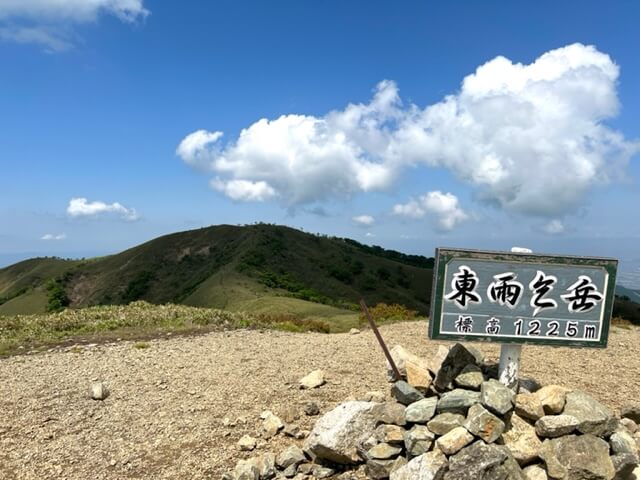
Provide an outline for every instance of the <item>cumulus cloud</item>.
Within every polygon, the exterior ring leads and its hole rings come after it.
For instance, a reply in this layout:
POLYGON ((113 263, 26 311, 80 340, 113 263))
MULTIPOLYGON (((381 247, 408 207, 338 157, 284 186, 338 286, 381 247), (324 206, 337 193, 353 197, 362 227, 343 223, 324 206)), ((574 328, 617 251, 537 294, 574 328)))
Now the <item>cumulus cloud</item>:
POLYGON ((592 187, 605 184, 619 177, 631 157, 640 151, 640 142, 626 140, 622 134, 605 125, 604 121, 616 116, 619 109, 616 87, 620 69, 608 55, 591 46, 574 44, 547 52, 530 64, 515 63, 502 56, 492 59, 464 78, 458 93, 446 96, 441 102, 424 107, 402 103, 396 83, 384 80, 377 86, 370 103, 354 104, 320 117, 289 114, 272 120, 262 119, 242 130, 237 139, 222 143, 222 132, 197 131, 186 137, 176 151, 186 163, 207 169, 223 181, 265 182, 285 206, 290 207, 335 198, 346 198, 356 193, 389 189, 406 168, 445 167, 474 189, 478 197, 500 208, 521 214, 556 217, 576 210, 592 187))
MULTIPOLYGON (((382 82, 378 87, 372 101, 368 104, 349 105, 345 110, 332 112, 323 117, 300 115, 284 115, 274 120, 261 119, 242 131, 237 139, 224 145, 220 144, 221 132, 197 131, 187 136, 177 148, 177 154, 189 165, 207 169, 233 181, 265 182, 287 207, 308 204, 334 197, 345 198, 356 192, 385 189, 391 185, 396 173, 394 167, 373 154, 389 143, 390 132, 385 131, 384 123, 394 116, 399 102, 395 85, 391 82, 382 82)), ((212 186, 221 191, 218 180, 212 186)))
POLYGON ((207 170, 211 170, 212 162, 219 153, 217 146, 217 142, 224 134, 218 131, 214 132, 209 132, 205 130, 197 130, 184 138, 176 149, 176 154, 182 158, 187 164, 198 169, 207 170))
POLYGON ((277 193, 270 185, 263 181, 233 180, 225 181, 217 178, 211 181, 211 186, 215 189, 223 193, 235 201, 255 201, 262 202, 277 196, 277 193))
POLYGON ((63 233, 59 234, 53 234, 47 233, 41 237, 41 240, 49 241, 50 240, 62 240, 66 239, 66 234, 63 233))
POLYGON ((73 47, 78 40, 71 25, 94 22, 102 14, 112 15, 127 23, 132 23, 147 17, 151 13, 143 6, 143 0, 1 0, 0 5, 0 39, 20 43, 28 43, 40 45, 46 51, 51 53, 64 51, 73 47))
POLYGON ((460 208, 458 198, 454 195, 450 193, 443 193, 439 191, 433 191, 425 194, 404 204, 397 204, 392 208, 395 215, 416 219, 427 217, 431 218, 438 230, 445 231, 449 231, 462 222, 470 217, 460 208))
POLYGON ((564 224, 559 219, 553 219, 543 226, 543 231, 549 234, 553 235, 562 234, 565 230, 564 224))
POLYGON ((368 227, 372 226, 375 222, 375 218, 373 216, 367 215, 360 215, 358 216, 354 216, 352 219, 355 223, 361 226, 368 227))
POLYGON ((71 199, 67 208, 67 213, 72 217, 96 217, 108 214, 116 215, 123 220, 132 221, 138 220, 139 216, 134 208, 128 208, 117 202, 111 204, 107 204, 101 201, 97 201, 89 202, 86 198, 80 197, 71 199))

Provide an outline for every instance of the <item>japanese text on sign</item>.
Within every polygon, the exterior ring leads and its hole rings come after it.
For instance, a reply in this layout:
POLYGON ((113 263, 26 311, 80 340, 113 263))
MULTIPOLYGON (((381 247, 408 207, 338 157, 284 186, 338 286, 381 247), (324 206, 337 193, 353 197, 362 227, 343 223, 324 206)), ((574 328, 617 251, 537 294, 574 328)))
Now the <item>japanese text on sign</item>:
POLYGON ((527 254, 504 254, 447 249, 438 249, 430 330, 432 338, 460 338, 517 343, 537 343, 567 345, 573 343, 596 346, 605 346, 611 307, 617 262, 609 259, 586 259, 582 257, 556 257, 527 254))

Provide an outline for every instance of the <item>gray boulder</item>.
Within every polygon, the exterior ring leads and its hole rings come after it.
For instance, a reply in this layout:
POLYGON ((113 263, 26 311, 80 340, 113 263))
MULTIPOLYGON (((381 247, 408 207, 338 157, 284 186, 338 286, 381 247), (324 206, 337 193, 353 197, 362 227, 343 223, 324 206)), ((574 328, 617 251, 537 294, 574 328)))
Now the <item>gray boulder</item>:
POLYGON ((609 409, 584 392, 578 391, 567 393, 565 406, 563 412, 564 414, 573 416, 578 419, 579 423, 577 429, 582 433, 587 433, 602 437, 610 435, 615 429, 617 425, 617 421, 609 409))
POLYGON ((412 429, 407 432, 406 431, 404 444, 407 452, 407 457, 413 457, 421 455, 429 450, 434 442, 435 436, 428 428, 423 425, 415 425, 412 429))
POLYGON ((466 414, 467 411, 472 405, 480 402, 481 396, 480 392, 461 389, 457 389, 444 393, 440 398, 437 405, 437 412, 446 412, 466 414))
POLYGON ((476 364, 476 357, 461 344, 456 343, 449 351, 436 374, 434 385, 436 389, 442 391, 457 377, 468 364, 476 364))
POLYGON ((465 366, 459 375, 456 376, 454 380, 454 384, 458 387, 474 390, 479 390, 481 385, 484 380, 481 368, 474 364, 470 364, 465 366))
MULTIPOLYGON (((389 352, 401 376, 406 378, 407 374, 406 367, 406 361, 409 360, 415 363, 420 363, 421 359, 404 348, 400 345, 395 345, 389 352)), ((387 360, 387 375, 390 380, 400 380, 395 378, 395 373, 387 360)))
POLYGON ((352 464, 360 461, 361 459, 358 453, 358 446, 372 436, 378 423, 378 418, 375 412, 376 403, 368 402, 350 401, 341 404, 331 411, 322 416, 316 423, 305 443, 305 449, 317 459, 330 461, 339 464, 352 464))
POLYGON ((640 424, 640 405, 625 405, 620 411, 620 416, 623 418, 629 418, 635 422, 640 424))
POLYGON ((449 348, 440 344, 437 351, 431 359, 428 364, 428 368, 434 376, 436 376, 441 367, 449 352, 449 348))
POLYGON ((626 405, 621 410, 621 418, 628 418, 632 420, 637 424, 640 424, 640 405, 626 405))
POLYGON ((548 477, 546 471, 542 466, 538 465, 530 465, 523 469, 523 471, 527 480, 548 480, 548 477))
POLYGON ((234 473, 235 480, 259 480, 259 469, 249 460, 242 460, 237 463, 235 468, 234 473))
POLYGON ((402 450, 400 447, 393 446, 387 443, 380 443, 369 449, 367 453, 367 457, 371 459, 384 460, 392 459, 400 454, 402 450))
POLYGON ((635 441, 632 435, 627 431, 623 428, 618 428, 611 436, 609 440, 612 452, 615 454, 621 454, 626 453, 634 455, 637 459, 638 449, 635 441))
POLYGON ((334 475, 335 474, 335 470, 331 468, 327 467, 320 466, 316 466, 313 470, 312 473, 313 477, 317 479, 323 479, 328 478, 334 475))
POLYGON ((449 412, 445 412, 437 415, 431 420, 427 424, 430 431, 437 435, 444 435, 456 427, 463 426, 465 422, 465 418, 463 415, 449 412))
POLYGON ((405 405, 409 405, 420 400, 424 399, 424 395, 415 388, 408 383, 402 380, 401 380, 394 383, 392 387, 391 392, 392 396, 399 402, 405 405))
POLYGON ((506 428, 502 435, 503 442, 520 465, 526 465, 532 462, 538 458, 542 443, 536 434, 535 428, 515 413, 511 415, 506 423, 506 428))
POLYGON ((266 454, 251 458, 247 461, 254 465, 258 470, 258 475, 261 480, 268 480, 275 477, 277 472, 275 464, 275 455, 271 453, 266 453, 266 454))
POLYGON ((306 461, 306 458, 304 453, 299 447, 295 446, 289 446, 277 456, 276 463, 281 469, 285 469, 292 465, 296 466, 306 461))
POLYGON ((308 416, 315 416, 319 414, 320 412, 319 406, 314 402, 309 402, 305 404, 304 409, 304 413, 308 416))
POLYGON ((554 438, 569 434, 575 431, 579 424, 578 419, 570 415, 566 415, 547 415, 539 419, 535 424, 535 429, 538 436, 546 438, 554 438))
POLYGON ((401 427, 396 425, 388 424, 380 424, 376 429, 374 435, 378 442, 388 443, 392 445, 402 445, 404 441, 405 430, 401 427))
POLYGON ((517 394, 514 399, 515 407, 515 412, 522 417, 534 421, 534 422, 543 417, 545 414, 542 403, 537 395, 530 393, 524 393, 522 394, 517 394))
POLYGON ((614 480, 628 480, 632 479, 633 472, 638 465, 638 461, 637 457, 631 454, 627 453, 622 453, 611 456, 612 463, 614 467, 615 473, 614 480))
POLYGON ((374 415, 379 419, 380 423, 402 426, 406 425, 405 414, 406 406, 394 401, 376 404, 374 408, 374 415))
POLYGON ((510 411, 513 407, 513 403, 514 395, 513 391, 503 384, 496 380, 491 379, 481 384, 481 402, 486 408, 499 415, 504 415, 510 411))
POLYGON ((438 401, 437 397, 429 397, 410 404, 405 411, 405 418, 407 422, 414 423, 426 423, 435 415, 436 407, 438 401))
POLYGON ((437 449, 419 456, 412 459, 404 466, 392 472, 389 480, 442 480, 447 467, 447 461, 446 456, 437 449))
POLYGON ((549 477, 556 479, 578 479, 601 480, 612 480, 615 474, 615 469, 609 454, 609 445, 603 440, 591 434, 579 435, 581 436, 571 435, 545 441, 541 449, 540 457, 544 460, 549 477))
POLYGON ((558 385, 546 385, 534 393, 542 403, 545 413, 550 415, 553 414, 558 414, 562 413, 565 403, 566 395, 569 389, 558 385))
POLYGON ((404 466, 407 462, 404 458, 400 457, 399 458, 387 460, 382 460, 370 459, 366 462, 365 471, 368 479, 375 480, 380 480, 387 479, 395 471, 404 466))
POLYGON ((503 433, 505 426, 504 422, 484 408, 481 404, 474 404, 469 409, 466 421, 464 426, 469 432, 485 441, 487 443, 491 443, 497 440, 503 433))
POLYGON ((638 424, 637 426, 636 422, 629 418, 620 418, 620 423, 628 432, 632 434, 636 433, 639 429, 638 424))
POLYGON ((531 393, 535 392, 543 386, 534 378, 530 377, 519 377, 519 391, 523 390, 527 393, 531 393))
POLYGON ((452 455, 458 452, 472 442, 475 438, 463 427, 457 427, 446 434, 440 437, 436 441, 436 445, 441 451, 447 455, 452 455))
POLYGON ((445 480, 526 480, 525 476, 517 462, 510 454, 506 448, 494 444, 488 445, 479 439, 478 441, 449 458, 449 468, 444 477, 445 480))

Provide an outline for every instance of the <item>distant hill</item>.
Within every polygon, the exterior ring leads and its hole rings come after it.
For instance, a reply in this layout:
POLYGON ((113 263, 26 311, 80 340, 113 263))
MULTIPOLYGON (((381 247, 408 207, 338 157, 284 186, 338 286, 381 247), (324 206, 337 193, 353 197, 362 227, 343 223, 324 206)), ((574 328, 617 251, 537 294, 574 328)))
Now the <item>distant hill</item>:
POLYGON ((252 311, 285 310, 290 313, 315 311, 337 313, 354 308, 361 297, 371 304, 382 302, 402 304, 423 314, 428 314, 432 275, 433 259, 364 245, 353 240, 309 234, 288 227, 264 224, 245 226, 220 225, 163 236, 115 255, 80 261, 51 258, 37 258, 24 261, 0 270, 0 314, 36 313, 44 311, 53 295, 64 305, 75 307, 104 304, 125 304, 135 300, 145 300, 155 304, 172 303, 252 311))
POLYGON ((47 298, 47 293, 44 286, 48 280, 62 276, 68 271, 78 265, 80 261, 68 260, 51 257, 41 257, 23 261, 0 270, 0 314, 23 314, 40 313, 46 310, 47 298))
POLYGON ((620 297, 627 297, 631 301, 640 304, 640 290, 636 290, 625 287, 621 285, 616 285, 616 295, 620 297))

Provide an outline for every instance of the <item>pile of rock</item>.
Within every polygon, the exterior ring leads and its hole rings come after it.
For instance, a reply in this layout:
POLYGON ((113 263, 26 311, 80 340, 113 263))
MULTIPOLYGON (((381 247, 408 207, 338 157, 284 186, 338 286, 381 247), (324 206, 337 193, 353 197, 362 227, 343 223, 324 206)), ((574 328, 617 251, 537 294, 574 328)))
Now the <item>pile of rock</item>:
POLYGON ((279 478, 326 478, 336 475, 346 479, 356 473, 375 479, 407 480, 412 479, 441 480, 509 479, 526 480, 559 479, 625 480, 640 479, 638 460, 640 408, 627 408, 618 419, 603 405, 584 392, 572 391, 557 385, 540 386, 534 379, 521 379, 517 393, 497 381, 497 366, 483 361, 482 355, 471 347, 456 344, 450 349, 442 347, 431 361, 424 360, 397 346, 391 352, 404 379, 394 382, 391 389, 392 401, 346 401, 320 418, 306 439, 303 450, 293 445, 278 455, 268 454, 239 462, 231 477, 239 480, 279 478))

